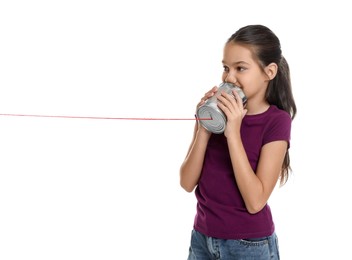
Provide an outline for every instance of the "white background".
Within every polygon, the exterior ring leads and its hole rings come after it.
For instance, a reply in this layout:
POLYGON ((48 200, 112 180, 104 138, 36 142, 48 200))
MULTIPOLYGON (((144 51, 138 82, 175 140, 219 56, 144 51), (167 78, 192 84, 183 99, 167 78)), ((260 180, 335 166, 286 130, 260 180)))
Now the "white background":
MULTIPOLYGON (((298 113, 293 123, 291 149, 293 175, 284 187, 275 189, 270 202, 279 238, 281 255, 283 260, 328 259, 348 259, 350 250, 351 218, 350 154, 351 140, 350 112, 351 66, 351 14, 346 1, 305 1, 301 4, 294 1, 156 1, 108 1, 104 0, 18 1, 0 1, 0 113, 117 117, 179 117, 192 118, 198 101, 208 89, 220 82, 222 69, 221 62, 223 45, 229 36, 242 26, 249 24, 263 24, 271 28, 280 38, 284 55, 289 62, 298 113)), ((184 192, 179 185, 179 170, 192 136, 194 121, 133 121, 19 117, 0 116, 0 259, 66 259, 153 259, 172 260, 186 259, 195 210, 195 195, 184 192)))

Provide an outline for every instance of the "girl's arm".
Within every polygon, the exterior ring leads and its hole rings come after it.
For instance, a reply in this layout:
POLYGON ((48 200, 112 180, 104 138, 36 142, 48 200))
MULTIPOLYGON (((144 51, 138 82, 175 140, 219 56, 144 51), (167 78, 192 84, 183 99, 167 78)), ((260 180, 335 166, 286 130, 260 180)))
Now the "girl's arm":
POLYGON ((207 145, 210 135, 204 128, 196 125, 195 130, 194 136, 192 141, 187 155, 180 169, 180 185, 188 192, 192 192, 198 183, 199 177, 200 177, 207 145))
MULTIPOLYGON (((193 138, 184 161, 180 168, 180 184, 187 192, 192 192, 198 183, 200 177, 207 145, 209 139, 211 134, 198 123, 200 122, 197 121, 194 128, 193 138)), ((203 104, 208 99, 217 91, 217 87, 213 87, 210 91, 208 91, 197 106, 197 108, 203 104)))
POLYGON ((281 168, 287 149, 287 141, 276 141, 268 143, 262 147, 256 173, 252 169, 249 162, 240 137, 235 137, 228 139, 228 145, 233 168, 236 181, 247 208, 248 212, 254 214, 260 211, 266 204, 278 180, 280 174, 281 168))
POLYGON ((240 98, 237 93, 233 93, 237 99, 233 99, 230 95, 223 93, 219 98, 218 106, 223 110, 227 117, 228 122, 225 131, 231 160, 235 178, 239 189, 244 200, 248 212, 254 214, 260 211, 266 204, 270 196, 278 181, 282 165, 288 146, 287 141, 276 141, 265 144, 262 148, 256 172, 253 171, 250 164, 241 139, 240 130, 242 119, 246 112, 240 98))

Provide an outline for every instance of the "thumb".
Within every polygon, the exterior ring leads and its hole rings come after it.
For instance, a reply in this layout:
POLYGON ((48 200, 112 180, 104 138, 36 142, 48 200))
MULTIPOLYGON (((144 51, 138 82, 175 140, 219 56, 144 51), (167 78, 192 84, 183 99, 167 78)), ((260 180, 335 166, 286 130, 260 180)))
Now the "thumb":
POLYGON ((242 114, 242 118, 247 114, 248 110, 246 109, 244 109, 242 114))

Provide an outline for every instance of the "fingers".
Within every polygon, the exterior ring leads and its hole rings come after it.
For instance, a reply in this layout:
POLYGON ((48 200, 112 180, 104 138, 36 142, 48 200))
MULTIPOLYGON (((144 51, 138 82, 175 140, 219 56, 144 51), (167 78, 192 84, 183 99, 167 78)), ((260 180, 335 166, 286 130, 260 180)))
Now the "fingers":
POLYGON ((237 92, 234 92, 233 95, 229 94, 225 92, 223 92, 218 96, 218 100, 223 103, 227 105, 232 105, 235 109, 235 107, 239 107, 243 106, 241 97, 239 95, 237 92))
POLYGON ((236 102, 241 110, 243 109, 243 103, 242 99, 237 91, 236 92, 234 89, 233 94, 235 98, 236 102))
POLYGON ((203 97, 199 103, 198 102, 197 108, 202 105, 217 92, 218 87, 216 86, 215 85, 212 89, 205 93, 203 97))
POLYGON ((242 100, 238 93, 235 91, 233 91, 233 95, 231 95, 225 92, 223 92, 217 97, 219 102, 218 103, 219 108, 228 116, 230 115, 226 113, 232 113, 230 114, 238 113, 242 114, 244 110, 242 100))
POLYGON ((204 98, 203 96, 202 100, 206 100, 213 96, 217 91, 217 86, 214 86, 212 89, 205 93, 204 98))

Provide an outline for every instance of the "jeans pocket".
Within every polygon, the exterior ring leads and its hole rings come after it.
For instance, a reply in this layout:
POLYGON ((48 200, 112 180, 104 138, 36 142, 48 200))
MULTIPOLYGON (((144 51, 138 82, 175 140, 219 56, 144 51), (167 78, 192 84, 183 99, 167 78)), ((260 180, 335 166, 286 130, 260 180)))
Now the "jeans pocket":
POLYGON ((269 243, 268 238, 269 237, 263 237, 261 238, 257 238, 241 239, 239 240, 240 244, 250 247, 248 246, 261 246, 265 245, 269 243))

